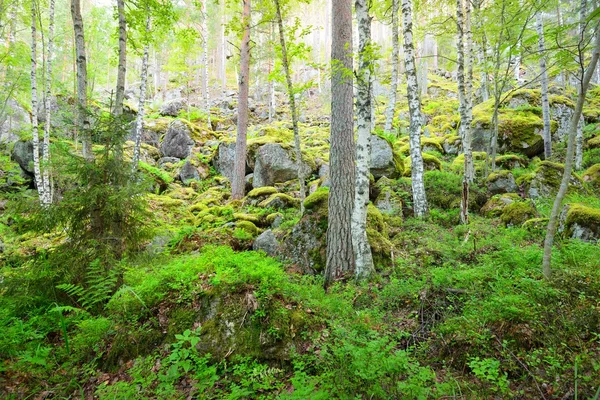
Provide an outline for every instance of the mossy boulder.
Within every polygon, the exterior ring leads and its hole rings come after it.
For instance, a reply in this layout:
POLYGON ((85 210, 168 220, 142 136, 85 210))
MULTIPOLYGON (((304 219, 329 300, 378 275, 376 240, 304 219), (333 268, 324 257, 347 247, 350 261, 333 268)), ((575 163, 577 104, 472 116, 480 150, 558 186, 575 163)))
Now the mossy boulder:
POLYGON ((506 155, 497 156, 495 162, 496 160, 496 166, 503 169, 510 170, 517 168, 525 168, 529 164, 528 160, 521 156, 514 154, 504 154, 506 155))
POLYGON ((257 215, 250 214, 244 213, 234 213, 233 216, 234 220, 239 221, 247 221, 251 222, 256 225, 259 225, 261 220, 260 219, 257 215))
POLYGON ((329 187, 322 187, 316 191, 305 198, 304 203, 305 210, 313 212, 318 211, 327 215, 328 200, 329 192, 329 187))
POLYGON ((591 149, 595 149, 600 148, 600 135, 598 136, 588 140, 587 143, 587 147, 591 149))
POLYGON ((266 143, 260 147, 256 153, 252 186, 255 188, 266 186, 272 186, 276 183, 281 183, 298 178, 298 167, 303 177, 307 177, 311 175, 316 168, 316 165, 303 158, 299 167, 294 153, 279 143, 266 143))
POLYGON ((461 140, 459 136, 455 134, 447 134, 444 138, 442 145, 445 154, 454 155, 458 155, 462 148, 462 144, 461 140))
POLYGON ((256 225, 252 222, 247 220, 240 220, 235 223, 237 228, 241 229, 246 232, 252 236, 256 236, 258 234, 259 230, 256 225))
MULTIPOLYGON (((461 175, 446 171, 429 171, 425 173, 424 180, 427 198, 430 205, 444 210, 459 209, 462 197, 463 179, 461 175)), ((475 183, 469 185, 469 209, 478 209, 486 202, 488 197, 486 191, 475 183)))
POLYGON ((443 145, 445 138, 441 137, 421 137, 421 148, 423 152, 438 152, 444 155, 445 151, 443 145))
MULTIPOLYGON (((441 171, 442 169, 442 163, 440 159, 433 155, 425 153, 422 153, 423 161, 424 171, 432 171, 436 170, 441 171)), ((404 176, 410 177, 412 169, 411 158, 407 156, 404 161, 404 176)))
POLYGON ((516 202, 522 201, 522 198, 518 194, 514 193, 506 193, 493 196, 490 200, 488 200, 480 210, 481 214, 487 217, 498 217, 502 214, 504 209, 509 205, 516 202))
POLYGON ((600 189, 600 164, 596 164, 594 165, 593 165, 584 172, 582 176, 583 181, 594 188, 599 189, 600 189))
POLYGON ((284 209, 287 208, 298 207, 300 203, 299 199, 294 198, 286 194, 282 193, 274 193, 266 199, 259 204, 259 207, 266 208, 284 209))
POLYGON ((385 177, 393 178, 401 176, 403 172, 402 158, 398 152, 394 151, 393 146, 385 139, 376 135, 371 135, 370 171, 375 178, 385 177))
MULTIPOLYGON (((564 172, 564 165, 548 161, 541 161, 538 166, 534 174, 524 175, 517 180, 517 184, 523 185, 525 192, 533 199, 554 196, 558 191, 564 172)), ((583 189, 583 181, 576 175, 572 173, 568 191, 570 193, 583 189)))
POLYGON ((569 237, 586 241, 595 241, 600 240, 600 209, 594 208, 581 204, 566 204, 563 208, 559 217, 559 232, 563 232, 569 237))
POLYGON ((403 200, 401 195, 395 189, 396 185, 395 181, 390 180, 389 178, 383 177, 377 181, 373 187, 373 205, 384 214, 402 216, 403 200))
POLYGON ((526 221, 536 217, 537 213, 533 205, 530 201, 517 201, 519 202, 514 202, 504 207, 500 216, 501 221, 508 227, 515 226, 520 226, 526 221))
POLYGON ((388 264, 392 261, 393 253, 393 245, 387 236, 384 235, 375 229, 371 228, 367 228, 367 238, 371 249, 373 260, 375 265, 388 264))
POLYGON ((510 171, 504 170, 498 170, 498 171, 491 173, 488 177, 486 181, 486 185, 489 192, 493 195, 503 193, 513 193, 517 191, 517 186, 513 175, 510 171))
POLYGON ((248 198, 254 198, 267 197, 273 194, 278 193, 278 190, 274 187, 270 186, 266 186, 264 187, 256 188, 251 190, 247 195, 248 198))

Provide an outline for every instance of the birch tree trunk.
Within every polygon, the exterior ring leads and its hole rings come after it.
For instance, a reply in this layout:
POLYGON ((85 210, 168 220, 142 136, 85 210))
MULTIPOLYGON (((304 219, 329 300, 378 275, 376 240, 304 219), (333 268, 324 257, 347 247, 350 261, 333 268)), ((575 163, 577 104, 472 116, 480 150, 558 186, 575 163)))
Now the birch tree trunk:
MULTIPOLYGON (((548 225, 544 243, 543 270, 544 277, 548 279, 551 275, 551 260, 554 237, 556 232, 558 217, 561 210, 563 200, 566 194, 571 176, 574 156, 574 144, 577 133, 577 126, 581 117, 583 106, 590 81, 595 71, 600 55, 600 28, 596 27, 596 34, 593 54, 588 66, 581 78, 575 110, 569 128, 569 134, 567 144, 567 153, 565 163, 564 171, 560 186, 554 202, 548 225)), ((581 66, 584 66, 584 60, 580 59, 581 66)))
POLYGON ((551 159, 552 151, 551 126, 548 90, 548 78, 546 66, 545 44, 543 22, 541 12, 536 13, 536 27, 538 35, 538 49, 541 56, 539 61, 540 69, 541 91, 542 110, 543 120, 543 128, 544 150, 545 159, 547 160, 551 159))
POLYGON ((42 183, 44 186, 44 198, 43 202, 46 206, 52 202, 52 192, 50 184, 49 164, 50 160, 49 154, 50 150, 51 113, 52 89, 52 66, 54 39, 55 11, 55 0, 49 0, 49 19, 48 32, 47 49, 45 94, 44 98, 45 112, 45 125, 43 142, 42 159, 43 168, 42 173, 42 183))
POLYGON ((251 13, 251 0, 242 0, 243 4, 242 20, 243 28, 243 33, 240 52, 240 70, 238 86, 239 86, 238 110, 237 133, 235 150, 234 167, 232 182, 232 199, 235 200, 241 199, 245 193, 245 176, 247 145, 246 139, 247 135, 248 113, 248 104, 250 65, 250 35, 251 13))
POLYGON ((386 118, 384 130, 385 134, 391 132, 397 98, 398 75, 399 53, 399 43, 398 22, 399 0, 392 0, 392 12, 391 16, 392 20, 392 66, 390 90, 386 112, 386 118))
MULTIPOLYGON (((145 43, 142 61, 140 82, 140 94, 134 136, 134 148, 132 162, 132 169, 135 173, 139 162, 142 132, 143 128, 143 120, 145 113, 145 106, 147 87, 149 60, 149 43, 145 43)), ((151 26, 151 20, 148 15, 146 22, 146 35, 149 35, 151 26)))
POLYGON ((77 68, 77 96, 78 100, 77 119, 77 129, 81 137, 82 145, 83 157, 88 160, 92 160, 94 157, 91 145, 91 139, 89 134, 90 124, 87 112, 87 63, 84 32, 83 21, 81 14, 81 9, 80 0, 71 0, 71 12, 73 23, 75 39, 76 66, 77 68))
POLYGON ((209 128, 211 125, 211 118, 210 101, 209 84, 208 41, 208 35, 207 20, 208 16, 207 11, 207 0, 203 0, 202 6, 203 18, 202 24, 203 46, 202 61, 204 74, 205 98, 205 105, 207 116, 207 121, 209 128))
POLYGON ((38 110, 37 87, 37 23, 36 2, 32 2, 31 7, 31 32, 32 36, 31 49, 31 115, 33 152, 34 178, 40 201, 41 204, 45 204, 44 202, 46 198, 44 190, 45 190, 42 177, 39 157, 40 151, 38 124, 38 110))
MULTIPOLYGON (((583 157, 583 130, 584 122, 583 115, 581 115, 577 127, 575 151, 575 157, 574 168, 577 172, 582 169, 583 157)), ((581 0, 580 11, 579 33, 580 37, 580 43, 584 43, 585 37, 585 32, 587 13, 587 0, 581 0)))
POLYGON ((292 118, 296 163, 298 178, 300 186, 301 214, 304 214, 305 186, 305 177, 302 170, 302 158, 301 143, 298 125, 298 111, 296 106, 294 88, 291 76, 285 38, 285 34, 281 10, 280 2, 279 0, 275 0, 277 19, 282 56, 282 64, 286 78, 286 82, 288 91, 288 96, 292 118))
POLYGON ((371 122, 372 84, 373 62, 370 56, 371 38, 371 19, 369 12, 368 0, 355 0, 355 9, 358 22, 359 40, 358 50, 359 56, 357 78, 357 96, 356 100, 357 120, 356 169, 356 179, 354 203, 352 218, 352 240, 355 262, 355 274, 358 279, 364 279, 373 273, 374 269, 372 254, 366 231, 367 213, 367 206, 369 202, 369 169, 371 146, 370 139, 372 126, 371 122))
POLYGON ((226 49, 225 24, 226 24, 225 5, 225 0, 221 0, 221 14, 222 12, 221 19, 221 63, 220 67, 221 71, 221 89, 224 96, 226 92, 226 62, 227 58, 226 49))
POLYGON ((331 94, 330 179, 331 183, 328 203, 327 260, 325 272, 325 287, 349 274, 354 273, 354 259, 352 245, 351 225, 355 180, 353 117, 353 81, 352 74, 353 68, 352 41, 352 5, 351 0, 332 0, 331 51, 331 94))
POLYGON ((123 106, 125 87, 126 72, 127 30, 127 25, 125 17, 125 0, 117 0, 117 4, 119 25, 119 52, 118 63, 117 80, 114 110, 114 115, 118 116, 123 113, 123 106))
POLYGON ((416 217, 422 217, 426 215, 428 211, 424 182, 424 171, 423 160, 421 152, 420 135, 422 123, 421 104, 417 79, 414 50, 412 26, 412 7, 411 0, 402 0, 403 28, 404 38, 405 71, 407 79, 407 93, 410 118, 409 139, 411 163, 412 165, 411 169, 414 213, 416 217))

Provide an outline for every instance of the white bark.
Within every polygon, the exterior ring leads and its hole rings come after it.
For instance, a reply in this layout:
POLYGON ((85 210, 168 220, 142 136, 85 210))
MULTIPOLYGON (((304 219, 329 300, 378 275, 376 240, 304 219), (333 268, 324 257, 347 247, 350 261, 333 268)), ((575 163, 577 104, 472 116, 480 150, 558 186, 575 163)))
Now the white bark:
POLYGON ((547 73, 545 47, 543 21, 541 12, 536 13, 536 27, 538 35, 538 49, 540 53, 540 58, 539 62, 540 68, 541 92, 543 123, 544 155, 546 160, 550 159, 552 152, 551 129, 550 112, 548 90, 548 77, 547 73))
POLYGON ((392 16, 391 14, 392 22, 392 65, 390 89, 387 108, 386 111, 386 118, 384 130, 385 134, 391 132, 397 99, 398 74, 399 54, 399 43, 398 24, 399 0, 392 0, 392 16))
POLYGON ((127 28, 125 16, 125 0, 117 0, 119 27, 119 50, 118 67, 116 91, 115 97, 114 114, 118 116, 122 114, 125 88, 126 70, 126 59, 127 37, 127 28))
POLYGON ((420 135, 422 123, 421 104, 417 79, 413 39, 412 24, 412 7, 411 0, 402 0, 402 7, 404 39, 405 71, 407 79, 407 94, 410 117, 409 142, 410 148, 413 199, 414 213, 416 217, 422 217, 426 215, 428 210, 424 182, 424 171, 423 160, 421 152, 420 135))
MULTIPOLYGON (((132 168, 135 172, 139 163, 142 132, 143 126, 143 120, 145 112, 145 104, 147 87, 149 56, 149 43, 145 43, 142 61, 140 82, 140 94, 138 106, 138 111, 136 119, 134 138, 134 148, 132 162, 132 168)), ((151 21, 150 17, 147 17, 146 24, 146 35, 149 34, 151 26, 151 21)))
POLYGON ((52 89, 52 66, 54 38, 54 30, 55 0, 50 0, 49 5, 49 18, 48 35, 47 48, 46 71, 46 86, 44 102, 45 104, 45 123, 42 158, 43 167, 42 174, 42 182, 44 186, 44 198, 42 201, 45 205, 52 203, 52 191, 50 185, 49 163, 50 161, 49 153, 50 149, 51 111, 52 89))
POLYGON ((207 121, 209 128, 211 125, 210 97, 209 86, 209 79, 208 56, 208 37, 207 20, 208 16, 207 11, 207 0, 203 0, 202 7, 203 17, 202 24, 203 46, 202 60, 204 75, 205 97, 205 105, 207 116, 207 121))
MULTIPOLYGON (((578 122, 575 149, 575 159, 574 168, 577 172, 582 169, 583 157, 583 127, 585 123, 582 113, 578 122)), ((585 39, 585 30, 587 14, 587 0, 581 0, 580 11, 580 17, 579 30, 580 40, 582 44, 585 39)))
POLYGON ((226 26, 225 4, 225 0, 221 0, 221 63, 220 67, 221 71, 221 89, 224 96, 226 91, 226 62, 227 58, 226 49, 225 24, 226 26))
POLYGON ((31 111, 32 115, 31 119, 32 129, 33 156, 34 170, 34 178, 40 201, 43 205, 46 198, 44 190, 45 189, 41 172, 39 153, 40 148, 39 143, 38 120, 37 78, 37 29, 36 24, 37 20, 36 3, 32 1, 31 15, 32 19, 31 26, 32 41, 31 46, 31 111))
POLYGON ((366 232, 367 214, 367 207, 369 200, 369 167, 371 146, 370 141, 372 124, 371 123, 372 82, 373 62, 370 58, 369 51, 371 44, 371 18, 369 14, 368 0, 355 0, 355 7, 358 23, 359 39, 358 43, 359 57, 357 79, 357 92, 356 103, 357 125, 356 160, 356 179, 354 203, 352 218, 352 242, 355 261, 355 272, 358 279, 367 278, 374 270, 372 255, 366 232))

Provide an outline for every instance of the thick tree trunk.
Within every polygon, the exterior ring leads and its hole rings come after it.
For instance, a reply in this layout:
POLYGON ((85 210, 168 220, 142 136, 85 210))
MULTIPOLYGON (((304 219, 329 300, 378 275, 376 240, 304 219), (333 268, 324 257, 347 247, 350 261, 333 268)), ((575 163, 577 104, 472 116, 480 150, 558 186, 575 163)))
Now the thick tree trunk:
POLYGON ((240 54, 240 70, 238 86, 239 86, 238 111, 237 132, 233 175, 231 184, 232 186, 232 199, 235 200, 241 199, 245 193, 245 176, 247 145, 246 139, 247 135, 248 113, 249 76, 250 64, 250 35, 251 13, 251 0, 242 0, 243 4, 242 22, 243 26, 243 33, 240 54))
POLYGON ((115 97, 114 110, 115 115, 121 115, 123 111, 123 107, 125 88, 126 71, 127 31, 127 25, 125 17, 125 0, 117 0, 117 4, 119 25, 119 48, 118 67, 116 91, 115 97))
POLYGON ((331 87, 330 179, 331 183, 328 205, 329 214, 327 236, 327 261, 325 273, 325 287, 329 286, 332 282, 354 272, 354 261, 352 245, 351 225, 355 180, 353 120, 353 82, 352 75, 353 67, 352 48, 352 4, 350 0, 332 0, 332 28, 331 65, 332 70, 331 87))
MULTIPOLYGON (((144 51, 142 59, 142 63, 140 81, 140 94, 134 136, 134 148, 132 162, 132 169, 135 173, 139 162, 142 132, 143 128, 143 119, 145 115, 145 106, 147 87, 149 60, 149 45, 147 42, 144 47, 144 51)), ((146 24, 146 35, 149 35, 151 26, 151 21, 150 17, 147 17, 146 24)))
POLYGON ((281 10, 280 2, 279 0, 275 0, 276 11, 277 15, 277 20, 279 31, 279 37, 282 55, 282 64, 286 78, 286 82, 288 91, 288 96, 292 118, 295 152, 297 167, 297 171, 300 187, 301 213, 302 215, 304 213, 305 187, 305 177, 302 170, 302 158, 301 143, 298 125, 298 111, 296 106, 294 88, 292 81, 286 45, 284 28, 281 10))
POLYGON ((41 171, 39 153, 40 155, 40 149, 38 125, 38 110, 37 87, 37 29, 36 25, 37 23, 36 2, 32 2, 31 9, 31 18, 32 16, 31 28, 32 39, 31 46, 31 119, 32 131, 33 153, 34 175, 35 182, 39 197, 40 203, 44 204, 46 197, 44 192, 45 188, 41 171))
POLYGON ((356 100, 357 120, 356 167, 356 180, 354 206, 352 217, 352 240, 355 262, 355 274, 358 279, 364 279, 373 273, 374 269, 372 254, 366 231, 367 215, 367 206, 369 202, 369 180, 370 172, 369 168, 371 147, 370 141, 372 124, 371 119, 373 61, 370 56, 371 38, 371 19, 369 12, 368 0, 355 0, 355 9, 358 22, 359 40, 359 66, 357 74, 357 96, 356 100))
MULTIPOLYGON (((567 145, 567 152, 562 180, 554 202, 546 233, 544 244, 543 267, 543 273, 545 278, 550 278, 551 274, 551 263, 552 249, 557 226, 558 217, 562 207, 562 203, 567 191, 571 177, 574 155, 575 140, 577 133, 577 126, 580 120, 586 95, 590 81, 595 71, 600 55, 600 28, 597 27, 594 48, 591 60, 581 79, 577 101, 574 114, 569 127, 569 133, 567 145)), ((580 62, 582 66, 584 62, 582 58, 580 62)))
POLYGON ((205 105, 207 116, 207 121, 209 128, 211 125, 210 95, 209 88, 209 83, 208 40, 208 34, 207 21, 208 17, 207 10, 207 0, 203 0, 202 7, 203 17, 202 24, 203 46, 202 60, 204 76, 205 98, 205 105))
POLYGON ((548 78, 546 66, 545 44, 543 22, 541 12, 536 13, 536 27, 538 35, 538 49, 541 56, 539 61, 540 69, 541 90, 543 122, 544 124, 543 128, 544 150, 545 160, 551 159, 552 151, 551 126, 548 90, 548 78))
POLYGON ((50 149, 51 113, 52 91, 52 66, 53 56, 54 36, 55 14, 55 0, 50 0, 49 5, 49 17, 48 34, 47 47, 46 70, 46 87, 44 99, 45 110, 45 124, 42 157, 43 168, 42 172, 44 189, 44 197, 43 204, 50 204, 52 201, 52 192, 50 182, 49 165, 50 159, 49 155, 50 149))
POLYGON ((91 145, 91 140, 89 132, 90 126, 87 110, 87 63, 83 22, 81 12, 80 0, 71 0, 71 13, 73 22, 75 41, 75 46, 77 73, 77 96, 78 100, 77 119, 77 129, 81 138, 82 144, 83 155, 85 159, 90 160, 94 158, 91 145))
POLYGON ((421 104, 417 79, 414 50, 412 26, 412 7, 411 0, 402 0, 402 7, 404 39, 405 71, 407 79, 407 93, 410 117, 409 140, 410 148, 413 200, 414 213, 416 217, 422 217, 426 215, 428 211, 424 182, 424 171, 423 160, 421 152, 420 135, 422 123, 421 104))
POLYGON ((398 74, 399 54, 399 41, 398 24, 399 0, 392 0, 392 12, 391 16, 392 20, 392 65, 390 89, 387 108, 386 111, 386 118, 384 130, 385 134, 391 132, 397 99, 398 74))

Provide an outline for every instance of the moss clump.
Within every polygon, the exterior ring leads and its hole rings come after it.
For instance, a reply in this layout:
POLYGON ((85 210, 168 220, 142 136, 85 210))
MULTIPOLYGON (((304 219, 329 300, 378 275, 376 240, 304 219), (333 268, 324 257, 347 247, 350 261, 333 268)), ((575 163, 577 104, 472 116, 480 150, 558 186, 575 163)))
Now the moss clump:
POLYGON ((512 172, 507 170, 498 170, 498 171, 491 173, 488 177, 486 181, 487 182, 489 183, 494 182, 499 179, 506 178, 510 175, 512 176, 512 172))
POLYGON ((327 210, 329 191, 329 187, 322 187, 307 197, 304 202, 304 206, 306 210, 315 210, 319 208, 323 207, 327 210))
POLYGON ((266 187, 255 188, 253 189, 248 193, 247 197, 252 198, 256 198, 265 196, 269 196, 275 193, 278 193, 278 190, 274 187, 268 186, 264 186, 266 187))
POLYGON ((244 231, 253 236, 256 236, 258 233, 258 229, 256 225, 252 222, 250 221, 243 220, 241 221, 236 222, 236 227, 244 231))
POLYGON ((518 202, 522 200, 518 194, 510 193, 494 195, 490 200, 488 200, 480 210, 481 214, 487 217, 498 217, 502 214, 504 209, 509 205, 513 203, 518 202))
POLYGON ((507 226, 520 226, 526 221, 535 217, 537 213, 531 202, 525 201, 520 201, 518 202, 514 202, 506 206, 503 210, 501 216, 501 221, 507 226))
POLYGON ((371 248, 375 264, 388 264, 391 259, 392 252, 393 246, 389 239, 387 238, 375 229, 371 228, 367 228, 367 238, 371 248))
POLYGON ((533 232, 540 232, 544 231, 547 227, 548 222, 549 218, 533 218, 524 222, 522 226, 523 228, 533 232))
POLYGON ((250 214, 242 213, 235 213, 234 212, 233 217, 236 221, 247 221, 252 222, 252 223, 257 225, 260 223, 260 219, 258 216, 250 214))
POLYGON ((279 218, 283 218, 283 214, 278 212, 276 213, 272 213, 266 216, 266 222, 270 225, 272 225, 278 217, 279 218))
POLYGON ((432 137, 428 138, 426 137, 422 137, 421 140, 421 144, 423 151, 438 151, 438 152, 443 154, 444 152, 442 145, 444 141, 444 137, 432 137))
POLYGON ((600 148, 600 136, 595 137, 587 141, 587 147, 591 149, 593 149, 600 148))
POLYGON ((260 203, 259 206, 265 208, 273 207, 274 208, 280 209, 294 207, 298 207, 300 202, 299 200, 288 195, 283 193, 274 193, 269 197, 265 200, 260 203))
POLYGON ((600 164, 596 164, 594 165, 593 165, 584 172, 582 176, 583 181, 586 182, 593 187, 600 189, 600 164))
POLYGON ((582 204, 570 204, 567 214, 566 222, 568 227, 569 226, 576 224, 583 226, 591 226, 595 225, 600 227, 600 209, 591 208, 582 204))
POLYGON ((165 195, 174 199, 185 200, 189 201, 197 197, 198 194, 191 188, 179 186, 177 185, 172 189, 166 192, 165 191, 165 195))
MULTIPOLYGON (((423 157, 424 171, 442 170, 442 163, 439 158, 431 154, 423 153, 422 156, 423 157)), ((404 172, 403 176, 411 176, 412 167, 411 162, 411 158, 407 157, 404 161, 404 172)))
POLYGON ((507 154, 496 157, 496 165, 501 168, 510 170, 511 169, 519 168, 523 168, 527 166, 528 162, 525 158, 515 154, 507 154))
POLYGON ((386 231, 386 226, 384 218, 382 214, 374 205, 370 203, 367 207, 367 226, 376 230, 383 233, 386 231))
POLYGON ((202 203, 197 203, 193 205, 189 208, 189 210, 190 212, 195 213, 206 211, 208 211, 209 207, 206 204, 202 203))

